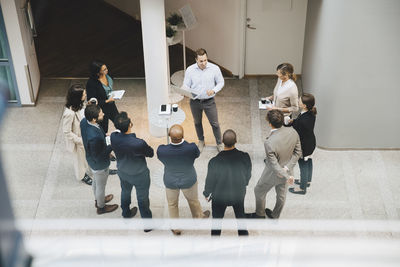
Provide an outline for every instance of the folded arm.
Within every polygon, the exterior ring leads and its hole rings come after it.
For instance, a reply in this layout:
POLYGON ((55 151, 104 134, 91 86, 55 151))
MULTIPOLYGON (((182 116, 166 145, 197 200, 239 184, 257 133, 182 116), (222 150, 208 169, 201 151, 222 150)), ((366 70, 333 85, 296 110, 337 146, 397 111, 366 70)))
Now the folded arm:
POLYGON ((302 156, 302 152, 300 140, 299 136, 297 134, 297 141, 292 155, 290 160, 289 161, 286 166, 288 167, 291 172, 301 156, 302 156))
POLYGON ((265 143, 265 148, 267 157, 269 164, 272 168, 274 172, 278 177, 283 178, 287 180, 290 176, 286 169, 281 166, 280 165, 277 158, 276 154, 269 145, 265 143))
POLYGON ((204 192, 203 190, 203 194, 207 199, 213 191, 214 191, 216 183, 216 179, 215 170, 214 172, 215 166, 214 168, 213 164, 211 160, 208 165, 208 170, 206 178, 204 192))
POLYGON ((215 80, 215 85, 213 89, 211 89, 215 92, 213 93, 216 94, 223 88, 224 84, 224 80, 220 68, 219 70, 218 66, 215 74, 214 82, 215 80))

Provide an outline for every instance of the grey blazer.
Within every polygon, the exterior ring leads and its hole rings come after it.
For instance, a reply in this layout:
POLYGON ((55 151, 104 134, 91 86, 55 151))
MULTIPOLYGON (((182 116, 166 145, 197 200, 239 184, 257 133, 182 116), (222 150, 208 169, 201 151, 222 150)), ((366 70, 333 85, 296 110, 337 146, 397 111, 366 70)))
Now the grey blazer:
POLYGON ((260 180, 265 183, 272 184, 280 184, 285 183, 288 178, 293 174, 293 169, 301 155, 302 155, 300 139, 296 131, 291 127, 282 127, 274 131, 273 131, 264 143, 267 158, 265 162, 266 165, 261 176, 260 180), (284 167, 285 165, 289 170, 288 172, 284 167))

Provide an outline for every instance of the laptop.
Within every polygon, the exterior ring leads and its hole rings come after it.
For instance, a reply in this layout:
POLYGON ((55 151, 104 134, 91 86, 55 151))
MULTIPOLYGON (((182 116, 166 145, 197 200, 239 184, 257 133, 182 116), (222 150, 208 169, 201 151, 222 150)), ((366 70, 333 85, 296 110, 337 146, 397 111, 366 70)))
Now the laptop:
POLYGON ((187 97, 191 99, 195 99, 199 96, 197 94, 190 92, 190 88, 184 85, 181 86, 183 87, 179 87, 172 85, 171 85, 174 91, 177 93, 187 97))

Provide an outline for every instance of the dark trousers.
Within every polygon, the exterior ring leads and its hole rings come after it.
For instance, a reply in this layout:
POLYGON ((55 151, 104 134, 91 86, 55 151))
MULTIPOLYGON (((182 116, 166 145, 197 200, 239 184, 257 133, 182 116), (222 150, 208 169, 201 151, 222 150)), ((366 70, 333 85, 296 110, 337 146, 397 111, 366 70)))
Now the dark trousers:
MULTIPOLYGON (((222 219, 224 216, 225 211, 228 206, 232 206, 235 214, 236 219, 239 219, 238 224, 238 235, 240 236, 244 235, 248 235, 248 231, 244 229, 246 228, 245 227, 244 223, 239 222, 240 220, 245 218, 244 207, 244 200, 240 201, 239 201, 235 204, 227 204, 222 202, 218 202, 213 200, 212 203, 212 217, 216 219, 222 219)), ((212 236, 216 236, 221 234, 221 229, 220 223, 213 223, 213 229, 211 230, 211 234, 212 236)))
POLYGON ((307 187, 307 184, 311 182, 312 178, 312 173, 313 167, 312 160, 311 158, 306 161, 302 158, 298 160, 300 171, 300 187, 301 189, 306 191, 307 187))
POLYGON ((110 102, 112 103, 105 104, 109 106, 104 107, 103 111, 104 113, 104 117, 102 121, 98 124, 101 126, 105 133, 107 133, 108 129, 109 120, 110 120, 114 123, 115 116, 118 114, 118 110, 114 102, 110 102))
POLYGON ((214 98, 203 100, 196 100, 190 99, 190 106, 194 121, 196 132, 199 140, 204 141, 204 134, 202 122, 202 115, 204 111, 208 119, 213 131, 215 139, 217 144, 222 144, 220 126, 218 120, 218 115, 216 105, 214 98))
POLYGON ((121 199, 122 217, 129 217, 130 213, 131 195, 132 187, 135 186, 138 205, 140 213, 142 218, 152 218, 152 213, 150 209, 149 192, 150 180, 149 169, 137 175, 129 175, 122 172, 118 170, 118 174, 120 178, 121 189, 122 189, 121 195, 121 199))

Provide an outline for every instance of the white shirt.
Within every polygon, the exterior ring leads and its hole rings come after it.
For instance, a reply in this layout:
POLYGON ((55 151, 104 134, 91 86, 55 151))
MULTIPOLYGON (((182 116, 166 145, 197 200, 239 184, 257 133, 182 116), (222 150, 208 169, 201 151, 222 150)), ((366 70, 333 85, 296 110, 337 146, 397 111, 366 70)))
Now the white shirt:
POLYGON ((183 140, 179 143, 175 143, 171 142, 170 144, 175 145, 180 145, 181 144, 186 140, 182 139, 183 140))
POLYGON ((188 67, 186 71, 183 84, 192 90, 191 92, 198 95, 197 99, 208 99, 213 97, 222 89, 224 85, 224 80, 220 68, 216 65, 212 63, 208 62, 204 70, 200 69, 196 63, 188 67), (210 96, 207 95, 207 90, 212 90, 216 93, 210 96))
POLYGON ((278 86, 277 95, 281 95, 279 94, 283 93, 290 88, 293 84, 294 83, 293 80, 290 79, 288 80, 282 85, 282 81, 281 79, 277 79, 279 80, 278 83, 279 83, 278 86))
POLYGON ((99 129, 100 129, 99 124, 96 123, 94 124, 88 121, 87 121, 89 125, 91 125, 97 127, 99 129))

